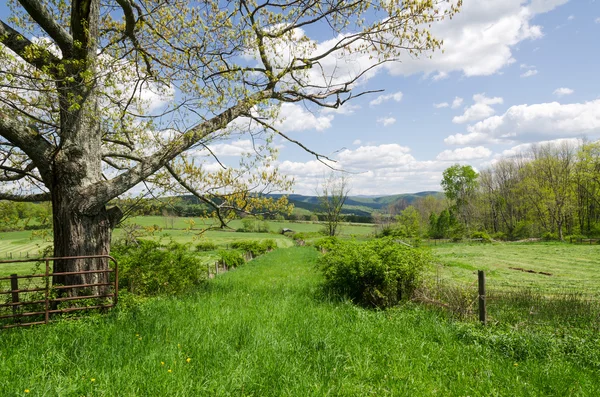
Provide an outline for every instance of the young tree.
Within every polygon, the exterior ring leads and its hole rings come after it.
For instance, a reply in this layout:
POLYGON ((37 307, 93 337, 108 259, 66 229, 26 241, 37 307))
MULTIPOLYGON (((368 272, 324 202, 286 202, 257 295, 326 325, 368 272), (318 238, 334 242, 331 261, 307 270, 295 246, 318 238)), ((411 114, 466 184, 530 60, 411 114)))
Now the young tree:
POLYGON ((472 167, 468 165, 462 166, 456 164, 443 171, 443 177, 441 184, 447 198, 455 202, 454 206, 458 215, 468 229, 471 216, 471 205, 475 195, 478 184, 477 180, 478 174, 474 171, 472 167))
POLYGON ((337 176, 332 172, 322 184, 318 192, 319 210, 323 214, 325 222, 325 233, 329 236, 336 236, 340 231, 340 225, 343 217, 341 212, 348 195, 350 189, 349 185, 348 176, 344 175, 337 176))
MULTIPOLYGON (((213 156, 210 144, 235 132, 244 132, 269 151, 271 138, 261 132, 266 130, 308 149, 276 129, 277 105, 284 102, 336 108, 362 93, 352 93, 359 79, 378 65, 392 61, 404 53, 414 56, 440 48, 442 42, 428 34, 427 25, 457 13, 461 1, 408 0, 403 2, 247 0, 196 2, 185 0, 121 0, 106 3, 99 0, 20 0, 10 1, 11 17, 0 23, 0 110, 0 198, 18 201, 52 201, 55 257, 109 253, 111 233, 123 214, 118 207, 107 208, 107 203, 145 181, 161 184, 169 177, 183 184, 200 178, 200 187, 243 179, 250 170, 244 168, 234 175, 213 176, 209 168, 189 158, 213 156), (304 32, 330 29, 333 38, 319 43, 310 39, 304 32), (349 58, 372 59, 367 68, 347 67, 349 58)), ((72 260, 55 262, 55 271, 91 270, 107 267, 106 260, 72 260)), ((69 285, 102 281, 97 276, 70 276, 56 281, 69 285)), ((271 183, 272 157, 267 155, 263 163, 262 183, 271 183)), ((190 188, 218 208, 219 202, 211 199, 214 192, 190 188)), ((249 196, 245 187, 241 195, 233 195, 232 204, 249 196)), ((235 192, 224 187, 219 193, 226 196, 235 192)))

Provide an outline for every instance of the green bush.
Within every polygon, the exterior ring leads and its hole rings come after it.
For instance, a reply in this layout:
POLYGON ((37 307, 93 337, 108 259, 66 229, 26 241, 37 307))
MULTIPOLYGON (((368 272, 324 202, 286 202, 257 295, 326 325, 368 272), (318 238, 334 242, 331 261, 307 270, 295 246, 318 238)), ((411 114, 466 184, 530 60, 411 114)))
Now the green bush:
POLYGON ((274 240, 269 239, 267 240, 258 241, 254 240, 246 240, 236 241, 230 244, 232 248, 240 250, 244 252, 250 252, 254 258, 276 248, 277 246, 274 240))
POLYGON ((556 241, 559 239, 557 233, 547 232, 542 235, 542 239, 545 241, 556 241))
POLYGON ((235 250, 222 250, 218 252, 220 258, 220 262, 231 268, 235 268, 245 264, 245 260, 240 252, 235 250))
POLYGON ((424 271, 431 261, 428 251, 409 247, 396 243, 390 238, 369 241, 361 244, 354 241, 340 241, 319 259, 319 266, 325 276, 325 288, 336 294, 344 296, 363 306, 383 308, 393 306, 403 299, 409 299, 416 288, 421 284, 424 271))
POLYGON ((141 296, 168 295, 180 293, 204 281, 205 275, 200 259, 190 252, 186 246, 176 243, 172 243, 165 247, 156 242, 140 240, 137 246, 113 246, 112 254, 117 260, 119 264, 119 282, 120 288, 141 296))
POLYGON ((314 244, 315 248, 320 251, 328 251, 332 250, 334 246, 338 244, 340 240, 337 237, 333 236, 329 236, 331 237, 327 237, 317 240, 314 244))
POLYGON ((472 232, 471 237, 473 239, 480 239, 485 243, 491 243, 491 239, 489 235, 485 232, 482 231, 472 232))
POLYGON ((207 241, 203 242, 201 242, 196 245, 197 252, 198 251, 212 251, 217 249, 217 245, 211 242, 207 241))

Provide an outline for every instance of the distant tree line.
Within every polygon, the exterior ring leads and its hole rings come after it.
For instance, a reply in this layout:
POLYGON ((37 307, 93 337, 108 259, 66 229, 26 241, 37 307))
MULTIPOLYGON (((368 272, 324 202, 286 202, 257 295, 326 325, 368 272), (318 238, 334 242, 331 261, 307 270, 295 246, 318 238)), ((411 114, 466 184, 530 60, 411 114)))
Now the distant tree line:
POLYGON ((568 141, 557 144, 533 145, 527 150, 513 156, 501 158, 479 173, 467 165, 455 165, 444 170, 442 184, 446 198, 438 199, 432 196, 421 199, 389 218, 394 220, 381 227, 381 234, 395 234, 409 237, 424 236, 435 238, 461 238, 483 233, 498 239, 511 239, 541 238, 563 240, 568 236, 587 237, 600 237, 600 142, 574 144, 568 141))

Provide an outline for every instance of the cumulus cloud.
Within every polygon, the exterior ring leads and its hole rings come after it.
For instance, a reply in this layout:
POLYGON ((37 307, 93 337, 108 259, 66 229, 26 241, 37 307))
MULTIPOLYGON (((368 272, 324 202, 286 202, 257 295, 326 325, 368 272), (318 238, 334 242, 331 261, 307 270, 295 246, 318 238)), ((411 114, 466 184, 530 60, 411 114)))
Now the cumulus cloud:
MULTIPOLYGON (((351 150, 347 148, 335 156, 335 168, 353 172, 350 183, 352 187, 351 194, 390 194, 431 190, 440 190, 440 184, 443 170, 448 167, 448 160, 421 161, 415 158, 408 147, 394 143, 392 144, 370 145, 361 146, 351 150)), ((331 170, 318 161, 313 160, 305 162, 283 161, 278 169, 295 178, 295 192, 307 194, 313 194, 320 181, 331 170)), ((469 159, 474 160, 485 158, 487 154, 485 148, 465 148, 445 157, 449 158, 454 157, 458 162, 469 159)))
POLYGON ((288 103, 282 103, 278 119, 275 123, 275 127, 285 132, 291 132, 309 130, 313 129, 320 131, 330 128, 334 117, 333 115, 317 116, 298 104, 288 103))
POLYGON ((393 117, 385 117, 377 119, 377 123, 382 125, 385 127, 392 125, 396 122, 396 119, 393 117))
POLYGON ((492 152, 491 150, 482 146, 475 147, 468 147, 460 148, 452 150, 445 150, 437 155, 436 159, 443 161, 461 161, 487 158, 491 156, 492 152))
POLYGON ((463 102, 463 98, 459 97, 455 97, 450 108, 455 109, 461 106, 463 102))
POLYGON ((440 103, 435 103, 432 105, 436 108, 445 108, 451 106, 447 103, 449 102, 444 102, 440 103))
POLYGON ((357 139, 353 141, 353 145, 361 145, 362 141, 359 139, 357 139))
POLYGON ((524 78, 531 77, 537 74, 539 74, 538 73, 537 69, 530 69, 520 75, 520 77, 524 78))
POLYGON ((556 88, 558 89, 554 90, 553 94, 560 97, 563 96, 570 95, 574 93, 574 90, 569 88, 563 87, 559 88, 556 88))
POLYGON ((503 98, 499 97, 486 97, 485 94, 476 94, 472 97, 475 103, 469 107, 467 107, 462 115, 456 116, 452 119, 452 122, 459 124, 472 121, 481 120, 494 114, 496 112, 490 105, 503 104, 503 98))
POLYGON ((432 26, 430 31, 433 35, 444 39, 444 54, 436 53, 430 61, 422 62, 417 59, 402 59, 402 63, 385 65, 392 74, 405 75, 423 72, 430 75, 435 79, 443 78, 452 72, 460 72, 466 76, 479 76, 497 74, 502 68, 515 62, 512 52, 514 47, 526 40, 535 40, 543 36, 541 27, 531 22, 537 14, 547 12, 565 3, 568 0, 552 1, 533 1, 528 4, 522 0, 473 0, 464 2, 461 12, 451 20, 445 20, 432 26))
POLYGON ((387 101, 392 100, 398 102, 402 101, 403 93, 399 91, 393 94, 382 95, 378 96, 375 100, 370 101, 370 105, 373 106, 379 105, 387 101))
POLYGON ((576 137, 585 135, 591 138, 600 135, 600 99, 583 103, 563 104, 556 102, 529 105, 525 104, 510 107, 504 114, 490 117, 466 128, 469 134, 456 134, 448 137, 443 141, 448 144, 459 145, 469 145, 483 143, 518 142, 529 142, 541 139, 548 139, 554 137, 576 137))
POLYGON ((534 145, 538 146, 555 145, 567 144, 573 146, 578 146, 582 141, 578 138, 559 138, 561 139, 547 140, 534 143, 526 143, 517 145, 505 150, 500 154, 496 157, 513 157, 520 154, 526 154, 534 145))

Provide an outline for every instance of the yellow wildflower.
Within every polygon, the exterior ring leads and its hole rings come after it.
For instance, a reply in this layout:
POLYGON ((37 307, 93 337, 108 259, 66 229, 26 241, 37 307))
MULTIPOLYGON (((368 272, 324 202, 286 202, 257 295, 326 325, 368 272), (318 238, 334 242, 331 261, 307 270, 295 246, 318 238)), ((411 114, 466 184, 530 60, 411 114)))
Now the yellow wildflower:
POLYGON ((164 366, 165 364, 165 362, 161 361, 161 366, 164 366))
POLYGON ((29 393, 31 391, 29 389, 25 389, 24 391, 25 393, 29 393))
POLYGON ((91 382, 95 382, 97 380, 95 378, 91 378, 91 382))
POLYGON ((169 368, 167 372, 170 373, 173 371, 170 369, 169 368))
POLYGON ((186 360, 187 363, 190 363, 191 362, 191 358, 188 357, 186 360))

